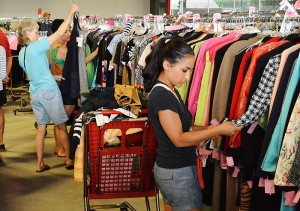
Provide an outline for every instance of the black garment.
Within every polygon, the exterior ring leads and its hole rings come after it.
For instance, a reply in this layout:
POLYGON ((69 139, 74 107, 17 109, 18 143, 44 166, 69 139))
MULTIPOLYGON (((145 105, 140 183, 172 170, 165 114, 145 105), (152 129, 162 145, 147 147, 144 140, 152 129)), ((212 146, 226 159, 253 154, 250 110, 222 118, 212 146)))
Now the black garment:
MULTIPOLYGON (((115 63, 116 75, 116 84, 122 84, 122 76, 123 64, 121 62, 121 58, 122 48, 123 42, 121 41, 120 40, 116 46, 114 53, 113 60, 114 65, 115 63)), ((108 83, 107 86, 114 86, 114 84, 109 85, 108 83)))
POLYGON ((237 54, 234 61, 232 73, 230 87, 229 86, 228 98, 226 110, 225 116, 227 116, 228 117, 230 113, 230 108, 235 85, 238 73, 239 68, 242 61, 244 54, 245 56, 246 50, 244 50, 237 54))
POLYGON ((259 179, 258 177, 255 177, 253 181, 253 186, 251 190, 252 194, 251 201, 251 206, 250 211, 270 211, 268 210, 276 211, 280 211, 281 201, 282 192, 275 186, 275 194, 271 194, 271 195, 265 193, 265 188, 263 187, 258 187, 259 179))
POLYGON ((62 76, 66 79, 61 81, 60 89, 62 94, 66 94, 70 95, 71 98, 79 98, 80 96, 80 87, 79 74, 78 53, 78 48, 76 38, 79 37, 79 30, 78 32, 79 26, 78 17, 75 15, 73 19, 74 25, 71 35, 70 40, 68 45, 68 49, 65 61, 64 70, 62 76))
MULTIPOLYGON (((113 32, 106 35, 104 35, 99 45, 99 49, 98 53, 99 59, 97 67, 96 82, 96 84, 102 84, 103 82, 102 62, 105 60, 107 61, 107 65, 104 68, 104 73, 106 82, 107 84, 107 81, 111 82, 111 81, 109 77, 114 75, 114 71, 106 71, 109 70, 109 64, 112 58, 112 56, 107 49, 108 46, 111 41, 115 35, 119 33, 120 32, 113 32)), ((114 83, 112 82, 113 85, 109 84, 109 85, 106 84, 106 86, 111 86, 110 87, 114 86, 114 83)))
POLYGON ((148 114, 152 122, 157 140, 158 142, 158 146, 156 150, 156 162, 159 167, 171 169, 184 167, 192 165, 196 165, 196 159, 195 148, 194 146, 188 147, 176 147, 171 141, 165 132, 160 123, 158 115, 158 111, 169 110, 178 113, 179 116, 182 123, 182 128, 183 132, 188 132, 191 126, 192 121, 192 117, 190 112, 181 99, 177 89, 176 92, 178 100, 172 92, 163 87, 158 86, 153 89, 149 97, 147 106, 148 108, 148 114), (180 104, 178 99, 180 99, 180 104))
MULTIPOLYGON (((25 81, 25 74, 22 67, 19 64, 18 57, 20 49, 21 51, 21 47, 22 46, 18 45, 16 50, 11 50, 12 56, 12 62, 11 75, 9 76, 11 80, 12 86, 13 87, 19 87, 20 85, 24 85, 25 81)), ((3 87, 5 87, 4 85, 3 87)))
POLYGON ((270 114, 267 127, 262 145, 262 146, 258 162, 258 166, 256 174, 261 177, 272 177, 273 175, 267 172, 264 172, 260 167, 264 158, 266 152, 268 148, 272 135, 277 123, 278 119, 280 115, 281 108, 284 100, 284 96, 293 67, 295 61, 298 57, 300 49, 298 49, 290 54, 287 59, 283 70, 274 101, 271 113, 270 114))
POLYGON ((204 33, 200 31, 200 32, 193 31, 191 32, 186 32, 188 33, 184 34, 183 39, 187 42, 191 41, 198 38, 199 37, 204 33))

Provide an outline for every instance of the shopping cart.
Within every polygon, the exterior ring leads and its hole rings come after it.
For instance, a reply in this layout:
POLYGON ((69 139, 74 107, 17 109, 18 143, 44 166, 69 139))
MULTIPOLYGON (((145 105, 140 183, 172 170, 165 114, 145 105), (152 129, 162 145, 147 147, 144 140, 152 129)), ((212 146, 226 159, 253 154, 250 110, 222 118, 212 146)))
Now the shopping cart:
POLYGON ((90 205, 90 200, 99 199, 128 198, 145 197, 147 211, 150 211, 150 205, 148 197, 155 196, 156 206, 156 210, 160 211, 159 200, 159 196, 154 179, 152 171, 155 159, 156 140, 151 122, 145 119, 138 121, 129 121, 133 119, 112 121, 101 127, 97 126, 96 122, 92 121, 88 120, 84 120, 85 137, 84 174, 84 206, 86 211, 100 209, 118 208, 123 211, 130 210, 135 211, 136 209, 127 202, 110 205, 90 205), (137 132, 130 133, 132 130, 137 132), (111 135, 113 132, 115 135, 111 135))

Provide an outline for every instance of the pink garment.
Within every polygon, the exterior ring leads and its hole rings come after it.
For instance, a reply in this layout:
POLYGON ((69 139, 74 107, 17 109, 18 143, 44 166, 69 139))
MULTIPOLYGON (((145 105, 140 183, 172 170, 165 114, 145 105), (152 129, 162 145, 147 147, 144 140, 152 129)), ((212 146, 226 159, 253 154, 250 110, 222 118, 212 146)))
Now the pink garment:
POLYGON ((209 113, 211 93, 212 81, 214 69, 214 64, 216 53, 217 51, 226 45, 234 41, 237 37, 236 36, 233 40, 229 39, 226 41, 213 47, 209 50, 210 54, 210 60, 212 63, 211 67, 209 84, 208 88, 208 92, 206 100, 206 104, 205 107, 203 120, 202 125, 205 126, 209 125, 209 113))
POLYGON ((294 7, 296 9, 300 9, 300 1, 299 0, 295 2, 294 7))
POLYGON ((199 93, 200 91, 202 78, 206 61, 206 54, 205 54, 208 49, 217 42, 224 42, 228 40, 232 40, 237 34, 237 32, 231 32, 231 33, 223 37, 217 37, 208 39, 201 47, 197 57, 197 59, 194 71, 193 79, 191 84, 190 91, 188 99, 188 108, 192 114, 192 118, 194 118, 196 112, 198 101, 199 93))
POLYGON ((165 31, 169 32, 172 31, 177 31, 188 27, 182 24, 179 25, 167 26, 165 27, 165 31))

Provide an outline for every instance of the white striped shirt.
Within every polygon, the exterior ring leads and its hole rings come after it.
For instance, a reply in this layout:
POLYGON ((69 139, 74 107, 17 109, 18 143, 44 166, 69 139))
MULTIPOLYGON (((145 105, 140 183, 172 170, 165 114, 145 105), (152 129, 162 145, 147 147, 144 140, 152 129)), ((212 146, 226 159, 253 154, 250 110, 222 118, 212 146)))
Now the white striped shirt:
POLYGON ((3 90, 3 86, 2 79, 3 81, 6 77, 6 52, 4 47, 2 46, 0 46, 0 90, 3 90))

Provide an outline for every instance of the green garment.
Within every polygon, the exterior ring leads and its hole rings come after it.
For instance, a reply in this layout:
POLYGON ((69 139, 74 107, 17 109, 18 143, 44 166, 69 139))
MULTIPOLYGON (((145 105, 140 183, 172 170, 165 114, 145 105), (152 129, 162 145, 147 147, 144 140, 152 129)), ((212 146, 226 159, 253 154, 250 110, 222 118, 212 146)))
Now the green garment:
POLYGON ((57 48, 53 48, 51 52, 51 60, 54 61, 55 60, 57 64, 61 65, 59 66, 64 66, 65 62, 64 60, 59 59, 58 60, 56 56, 58 48, 62 46, 58 46, 57 48))
POLYGON ((201 126, 203 121, 206 104, 207 97, 209 84, 210 79, 210 75, 211 67, 212 63, 211 63, 209 55, 209 51, 206 51, 206 62, 204 71, 201 83, 201 86, 199 94, 197 108, 195 118, 195 123, 193 124, 201 126))
MULTIPOLYGON (((90 62, 86 65, 87 72, 88 86, 89 90, 90 89, 92 85, 93 80, 95 75, 95 70, 93 62, 92 61, 90 62)), ((86 46, 86 56, 90 55, 91 53, 90 47, 87 44, 86 46)))

